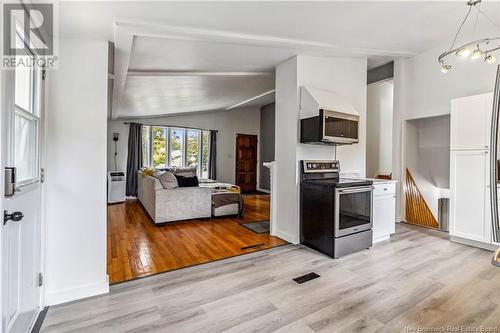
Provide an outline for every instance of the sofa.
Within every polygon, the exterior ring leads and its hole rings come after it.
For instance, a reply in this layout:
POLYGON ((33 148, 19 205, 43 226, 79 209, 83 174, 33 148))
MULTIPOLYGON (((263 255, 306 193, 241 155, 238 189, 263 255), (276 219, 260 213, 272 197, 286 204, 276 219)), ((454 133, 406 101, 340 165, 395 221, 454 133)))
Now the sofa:
POLYGON ((190 187, 164 188, 158 178, 151 176, 145 175, 140 170, 138 173, 138 199, 156 224, 182 220, 202 218, 210 218, 212 211, 212 189, 207 187, 190 187))

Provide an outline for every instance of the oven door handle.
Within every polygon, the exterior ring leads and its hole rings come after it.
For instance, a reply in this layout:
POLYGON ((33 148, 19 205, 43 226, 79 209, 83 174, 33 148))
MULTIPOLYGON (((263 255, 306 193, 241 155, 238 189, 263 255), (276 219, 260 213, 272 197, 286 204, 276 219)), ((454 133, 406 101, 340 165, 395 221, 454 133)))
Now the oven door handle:
POLYGON ((337 192, 340 194, 359 193, 362 192, 373 191, 374 187, 375 186, 366 186, 364 187, 360 187, 345 189, 337 189, 337 192))

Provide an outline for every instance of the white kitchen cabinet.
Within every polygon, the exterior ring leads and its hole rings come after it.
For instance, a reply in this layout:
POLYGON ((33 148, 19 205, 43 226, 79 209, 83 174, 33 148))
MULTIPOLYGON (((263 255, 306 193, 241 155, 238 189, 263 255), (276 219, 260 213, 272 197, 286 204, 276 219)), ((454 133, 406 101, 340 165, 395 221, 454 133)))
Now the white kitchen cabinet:
POLYGON ((489 166, 488 168, 489 156, 488 151, 484 150, 464 150, 462 151, 452 151, 450 163, 450 235, 478 242, 491 244, 491 225, 489 209, 489 166))
POLYGON ((493 99, 493 94, 489 93, 480 95, 473 96, 455 99, 451 101, 451 112, 450 125, 451 129, 450 142, 450 149, 455 150, 488 149, 489 145, 492 107, 493 99))
POLYGON ((395 233, 395 221, 396 205, 395 196, 396 198, 395 189, 395 182, 380 182, 378 183, 374 183, 373 200, 373 243, 389 239, 391 234, 395 233))

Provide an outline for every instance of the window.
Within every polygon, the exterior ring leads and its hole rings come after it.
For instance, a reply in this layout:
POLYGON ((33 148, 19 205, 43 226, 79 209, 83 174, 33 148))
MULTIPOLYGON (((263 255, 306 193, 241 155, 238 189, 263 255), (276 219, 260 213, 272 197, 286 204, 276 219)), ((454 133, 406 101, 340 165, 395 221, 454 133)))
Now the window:
POLYGON ((208 171, 209 165, 209 151, 210 131, 195 129, 191 129, 171 127, 149 126, 143 126, 142 138, 143 152, 143 165, 154 167, 196 167, 198 177, 206 179, 209 175, 208 171))
POLYGON ((200 157, 200 130, 187 130, 187 145, 186 164, 187 166, 194 167, 198 168, 200 157))
POLYGON ((170 163, 169 166, 174 167, 180 167, 185 165, 184 160, 184 130, 177 128, 170 128, 170 140, 169 159, 170 163))
POLYGON ((162 127, 152 127, 152 140, 153 144, 152 151, 152 167, 165 167, 166 165, 167 157, 166 152, 167 154, 166 146, 167 148, 167 129, 162 127))
MULTIPOLYGON (((31 68, 26 68, 19 66, 15 70, 15 108, 13 121, 14 125, 12 139, 13 140, 12 153, 13 164, 16 168, 16 180, 18 184, 23 184, 31 182, 39 178, 39 130, 40 118, 39 93, 41 78, 41 71, 35 67, 31 68)), ((22 32, 18 31, 16 43, 19 49, 24 48, 24 54, 17 57, 32 58, 35 56, 23 41, 22 32)))

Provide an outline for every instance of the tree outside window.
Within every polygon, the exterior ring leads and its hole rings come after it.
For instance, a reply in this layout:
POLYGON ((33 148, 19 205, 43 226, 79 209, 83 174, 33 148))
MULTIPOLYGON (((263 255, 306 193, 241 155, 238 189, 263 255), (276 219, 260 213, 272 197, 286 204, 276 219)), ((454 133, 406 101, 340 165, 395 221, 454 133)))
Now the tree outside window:
POLYGON ((172 128, 170 130, 170 166, 176 167, 180 167, 184 165, 184 153, 183 149, 184 141, 184 129, 172 128))
POLYGON ((165 166, 166 158, 166 137, 165 132, 166 132, 165 128, 159 127, 152 127, 152 139, 153 143, 152 156, 153 167, 161 166, 165 166))
POLYGON ((144 165, 149 165, 153 167, 180 167, 187 166, 196 168, 198 176, 202 178, 208 178, 210 139, 210 131, 194 129, 175 128, 155 126, 143 126, 143 161, 144 165))
POLYGON ((196 130, 187 130, 187 153, 186 162, 187 166, 192 167, 196 167, 197 169, 199 162, 199 155, 200 147, 199 145, 200 131, 196 130))

